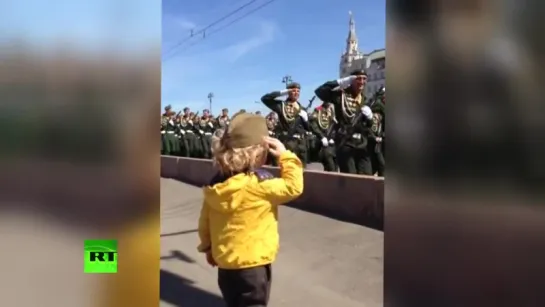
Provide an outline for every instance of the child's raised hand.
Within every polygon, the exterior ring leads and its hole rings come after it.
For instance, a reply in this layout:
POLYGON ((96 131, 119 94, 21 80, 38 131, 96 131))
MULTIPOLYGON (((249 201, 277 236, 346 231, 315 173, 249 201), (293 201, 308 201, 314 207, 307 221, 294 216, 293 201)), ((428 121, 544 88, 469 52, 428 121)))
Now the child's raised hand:
POLYGON ((286 149, 283 143, 278 140, 279 139, 269 137, 265 137, 264 140, 267 145, 268 145, 269 151, 274 157, 278 157, 283 153, 287 150, 286 149))

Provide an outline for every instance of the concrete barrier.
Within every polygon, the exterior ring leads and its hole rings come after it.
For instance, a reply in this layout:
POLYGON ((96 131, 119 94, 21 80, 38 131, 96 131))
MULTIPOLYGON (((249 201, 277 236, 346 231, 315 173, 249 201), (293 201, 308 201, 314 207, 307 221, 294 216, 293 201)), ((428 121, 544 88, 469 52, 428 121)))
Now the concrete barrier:
MULTIPOLYGON (((333 173, 307 170, 304 174, 305 186, 303 195, 289 205, 296 208, 376 229, 383 230, 384 205, 384 178, 378 177, 333 173)), ((216 172, 212 162, 208 160, 167 156, 161 156, 161 177, 174 179, 194 185, 200 186, 207 185, 216 172)), ((279 169, 275 167, 266 167, 275 175, 279 176, 279 169)))

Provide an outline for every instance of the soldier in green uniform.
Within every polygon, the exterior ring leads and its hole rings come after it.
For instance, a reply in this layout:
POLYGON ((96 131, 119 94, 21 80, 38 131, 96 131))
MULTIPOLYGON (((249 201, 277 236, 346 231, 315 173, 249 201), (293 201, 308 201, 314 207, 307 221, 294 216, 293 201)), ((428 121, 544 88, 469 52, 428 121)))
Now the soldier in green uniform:
MULTIPOLYGON (((276 138, 276 134, 275 129, 276 131, 277 121, 274 112, 270 112, 266 117, 267 129, 268 127, 268 133, 270 137, 276 138)), ((269 153, 267 160, 267 164, 273 166, 277 166, 277 162, 275 158, 269 153)))
POLYGON ((322 163, 324 171, 332 172, 336 172, 338 168, 336 160, 336 154, 335 143, 332 135, 335 122, 334 110, 331 104, 325 101, 321 106, 315 109, 309 121, 310 127, 312 131, 317 137, 319 144, 315 147, 319 147, 318 161, 322 163))
POLYGON ((315 91, 316 96, 323 101, 329 102, 333 105, 337 122, 335 130, 335 142, 337 146, 337 160, 341 172, 346 173, 372 175, 372 167, 370 154, 367 147, 367 139, 372 121, 373 114, 369 106, 365 105, 365 98, 363 94, 367 80, 367 75, 365 71, 361 70, 354 70, 350 76, 337 80, 329 81, 318 87, 315 91))
POLYGON ((300 85, 294 82, 287 85, 287 89, 280 91, 275 91, 264 95, 261 100, 270 110, 278 114, 278 120, 276 133, 278 138, 285 145, 287 149, 295 153, 301 160, 304 166, 307 164, 307 147, 304 138, 306 131, 308 131, 308 114, 303 109, 298 100, 300 92, 300 85), (287 96, 286 100, 278 100, 278 98, 287 96))
POLYGON ((174 116, 175 130, 175 137, 176 137, 178 141, 177 152, 174 153, 174 155, 179 156, 183 156, 183 153, 185 149, 185 146, 183 138, 183 134, 181 130, 181 115, 180 117, 181 110, 179 113, 174 116))
POLYGON ((370 103, 370 107, 373 112, 373 123, 371 127, 371 132, 368 144, 368 149, 371 154, 371 158, 373 173, 379 176, 384 176, 385 166, 385 158, 383 153, 385 132, 384 130, 385 116, 385 106, 384 104, 385 88, 379 89, 370 103))
POLYGON ((160 129, 161 137, 161 155, 164 155, 166 150, 166 138, 165 133, 166 135, 166 129, 168 122, 168 116, 165 116, 164 114, 162 115, 161 116, 161 125, 160 129))
POLYGON ((221 115, 217 117, 216 121, 217 125, 217 128, 220 129, 225 130, 229 124, 230 123, 230 119, 228 114, 228 110, 229 109, 226 108, 222 109, 222 113, 221 115))
POLYGON ((182 136, 184 150, 182 155, 185 157, 194 157, 195 151, 196 136, 195 136, 193 128, 193 123, 190 117, 190 109, 186 107, 183 111, 183 115, 181 116, 180 123, 180 132, 182 136))
POLYGON ((161 121, 165 123, 163 138, 163 155, 175 155, 179 150, 179 141, 175 134, 176 129, 176 125, 174 121, 175 114, 172 110, 171 106, 169 105, 165 107, 165 112, 163 115, 163 120, 161 121))
POLYGON ((205 109, 202 116, 198 119, 198 123, 197 127, 201 141, 201 158, 210 159, 212 158, 211 146, 212 138, 214 132, 216 128, 213 122, 213 118, 209 115, 209 110, 205 109))
POLYGON ((202 141, 199 126, 199 121, 200 117, 198 115, 199 112, 195 113, 194 112, 190 112, 188 118, 189 116, 189 121, 191 124, 192 131, 195 138, 195 143, 194 141, 193 148, 192 157, 197 158, 202 158, 203 156, 202 141))

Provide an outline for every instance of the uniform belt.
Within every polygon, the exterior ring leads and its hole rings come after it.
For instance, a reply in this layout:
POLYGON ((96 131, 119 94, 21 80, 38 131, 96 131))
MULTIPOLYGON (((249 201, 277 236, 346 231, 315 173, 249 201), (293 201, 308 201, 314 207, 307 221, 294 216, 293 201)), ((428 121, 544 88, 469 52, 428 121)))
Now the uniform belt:
POLYGON ((161 131, 161 134, 165 134, 167 132, 165 131, 161 131))
POLYGON ((173 134, 176 132, 172 131, 166 131, 167 134, 173 134))
POLYGON ((211 132, 205 132, 204 135, 209 136, 213 135, 212 134, 211 132))
POLYGON ((191 130, 186 130, 186 134, 187 133, 193 134, 194 132, 191 130))

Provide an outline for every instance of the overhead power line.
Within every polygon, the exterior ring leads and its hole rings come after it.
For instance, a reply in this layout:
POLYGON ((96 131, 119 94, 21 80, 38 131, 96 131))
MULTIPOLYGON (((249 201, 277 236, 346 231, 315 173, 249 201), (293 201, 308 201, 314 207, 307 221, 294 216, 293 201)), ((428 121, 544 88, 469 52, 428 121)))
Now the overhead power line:
POLYGON ((196 32, 191 32, 190 36, 180 41, 170 48, 170 49, 167 53, 167 55, 175 49, 179 47, 193 38, 200 34, 206 35, 206 30, 207 30, 214 26, 218 24, 249 6, 259 0, 251 0, 218 19, 208 25, 200 30, 196 32))
MULTIPOLYGON (((234 13, 230 14, 227 16, 222 17, 221 21, 215 21, 212 26, 209 25, 202 30, 196 33, 201 33, 205 34, 201 39, 194 42, 185 46, 185 48, 174 50, 176 48, 171 48, 169 52, 170 56, 167 55, 163 62, 165 62, 171 59, 175 56, 191 47, 196 45, 212 35, 222 31, 245 18, 263 8, 276 1, 277 0, 268 0, 268 1, 253 9, 238 17, 234 19, 228 23, 218 28, 208 32, 205 31, 218 23, 233 15, 234 13)), ((245 7, 257 0, 253 0, 242 6, 245 7)), ((182 47, 181 44, 177 44, 177 47, 182 47)), ((194 37, 193 36, 183 42, 185 42, 194 37)), ((240 7, 237 11, 240 11, 240 7)))

